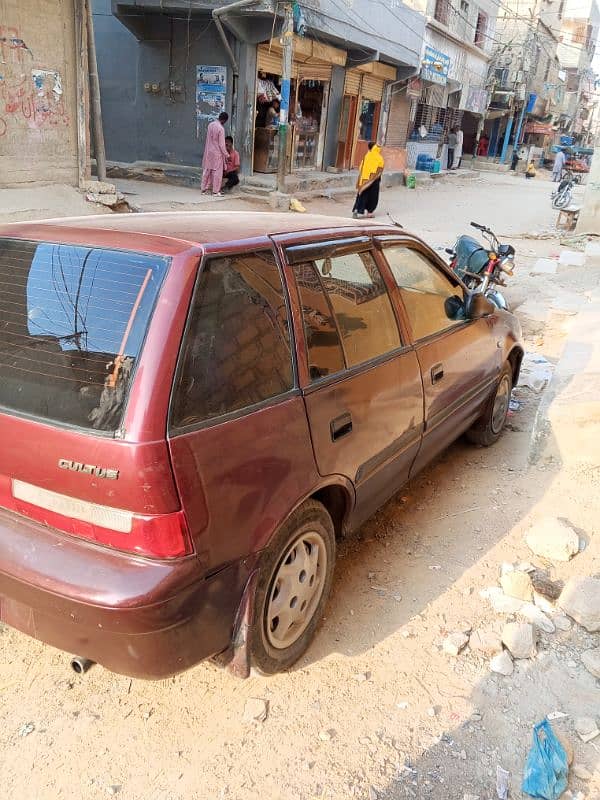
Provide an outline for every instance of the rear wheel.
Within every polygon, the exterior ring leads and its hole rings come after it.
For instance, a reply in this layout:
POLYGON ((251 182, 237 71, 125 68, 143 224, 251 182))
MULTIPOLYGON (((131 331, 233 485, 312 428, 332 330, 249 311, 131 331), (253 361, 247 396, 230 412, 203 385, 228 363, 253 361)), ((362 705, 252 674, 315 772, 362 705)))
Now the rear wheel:
POLYGON ((309 646, 321 618, 332 584, 336 548, 334 527, 330 516, 323 505, 315 501, 308 501, 297 509, 275 536, 264 555, 259 574, 251 639, 251 654, 253 666, 264 674, 273 674, 289 667, 299 659, 309 646))
POLYGON ((495 390, 486 405, 484 413, 466 433, 467 439, 473 443, 483 446, 489 446, 493 444, 500 438, 506 422, 512 389, 512 371, 510 366, 507 362, 502 370, 495 390))

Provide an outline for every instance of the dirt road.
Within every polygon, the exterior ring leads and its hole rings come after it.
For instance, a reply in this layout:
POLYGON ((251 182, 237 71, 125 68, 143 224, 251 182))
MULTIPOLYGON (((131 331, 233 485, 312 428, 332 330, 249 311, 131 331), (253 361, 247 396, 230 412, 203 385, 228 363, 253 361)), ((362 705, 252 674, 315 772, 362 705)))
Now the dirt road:
MULTIPOLYGON (((533 724, 555 709, 569 715, 554 724, 574 743, 576 763, 592 771, 599 766, 598 741, 583 745, 573 732, 573 718, 600 709, 599 685, 580 663, 581 652, 599 643, 581 627, 540 636, 537 658, 518 662, 511 677, 491 674, 488 660, 467 649, 454 658, 441 647, 448 632, 467 630, 501 631, 506 617, 495 612, 479 591, 497 584, 502 562, 538 561, 522 539, 531 522, 546 514, 566 517, 588 544, 571 562, 552 567, 553 578, 600 573, 600 521, 598 468, 582 449, 576 453, 550 428, 532 449, 531 435, 543 395, 522 387, 514 393, 520 404, 499 444, 486 451, 458 442, 382 509, 353 539, 340 546, 334 592, 317 638, 307 655, 290 673, 267 679, 255 676, 242 683, 208 663, 166 682, 145 683, 115 676, 96 666, 82 679, 69 672, 67 656, 4 627, 0 633, 0 797, 32 800, 95 799, 115 795, 126 800, 315 800, 423 798, 434 800, 463 800, 465 795, 494 799, 497 765, 511 772, 511 797, 517 797, 533 724), (265 722, 243 722, 247 699, 262 698, 269 704, 265 722)), ((401 188, 384 194, 385 205, 438 245, 447 241, 474 216, 508 234, 547 228, 555 214, 548 209, 549 184, 518 182, 504 178, 416 191, 414 197, 401 188)), ((569 325, 598 281, 597 273, 583 267, 564 267, 551 277, 529 275, 538 256, 558 255, 558 241, 515 240, 520 264, 509 294, 519 307, 529 351, 559 362, 569 325)), ((600 796, 600 781, 573 778, 570 785, 590 799, 600 796)), ((309 208, 339 214, 338 202, 320 199, 309 208)))

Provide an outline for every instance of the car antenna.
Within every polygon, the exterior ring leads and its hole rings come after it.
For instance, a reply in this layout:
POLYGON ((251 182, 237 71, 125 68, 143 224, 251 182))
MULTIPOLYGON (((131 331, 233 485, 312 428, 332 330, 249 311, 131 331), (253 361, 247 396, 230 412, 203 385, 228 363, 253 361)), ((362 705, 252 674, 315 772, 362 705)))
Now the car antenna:
POLYGON ((393 218, 391 214, 388 211, 388 214, 387 214, 393 225, 399 228, 403 229, 403 225, 401 224, 393 218))

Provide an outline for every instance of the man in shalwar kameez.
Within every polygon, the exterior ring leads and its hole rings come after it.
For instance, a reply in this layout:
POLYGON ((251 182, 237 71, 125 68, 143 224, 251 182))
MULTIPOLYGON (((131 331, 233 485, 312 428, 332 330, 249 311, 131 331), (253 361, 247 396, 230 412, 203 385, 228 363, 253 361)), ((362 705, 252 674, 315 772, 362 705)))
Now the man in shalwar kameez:
POLYGON ((226 147, 224 126, 228 119, 228 113, 222 112, 219 117, 208 125, 202 164, 203 171, 201 189, 204 194, 211 188, 214 195, 222 195, 221 189, 225 165, 227 160, 228 154, 226 147))

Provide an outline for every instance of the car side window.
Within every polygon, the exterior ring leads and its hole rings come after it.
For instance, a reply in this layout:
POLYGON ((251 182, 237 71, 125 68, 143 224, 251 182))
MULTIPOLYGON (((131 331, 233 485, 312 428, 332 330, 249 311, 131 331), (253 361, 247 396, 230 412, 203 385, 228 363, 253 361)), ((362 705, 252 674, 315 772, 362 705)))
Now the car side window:
POLYGON ((312 381, 342 371, 345 366, 343 352, 338 331, 329 305, 314 265, 311 261, 295 265, 294 271, 302 308, 303 325, 307 349, 309 374, 312 381))
POLYGON ((371 252, 341 254, 314 260, 315 266, 328 297, 341 336, 346 365, 350 367, 361 364, 400 347, 401 341, 390 299, 382 277, 371 252))
POLYGON ((443 331, 464 322, 464 313, 461 305, 449 299, 463 294, 455 284, 424 255, 414 249, 403 246, 385 248, 384 253, 399 289, 410 323, 414 339, 418 340, 443 331))
POLYGON ((247 407, 284 393, 294 386, 287 308, 280 273, 272 253, 266 251, 211 258, 206 261, 198 279, 182 350, 174 394, 171 418, 173 427, 183 427, 247 407))

